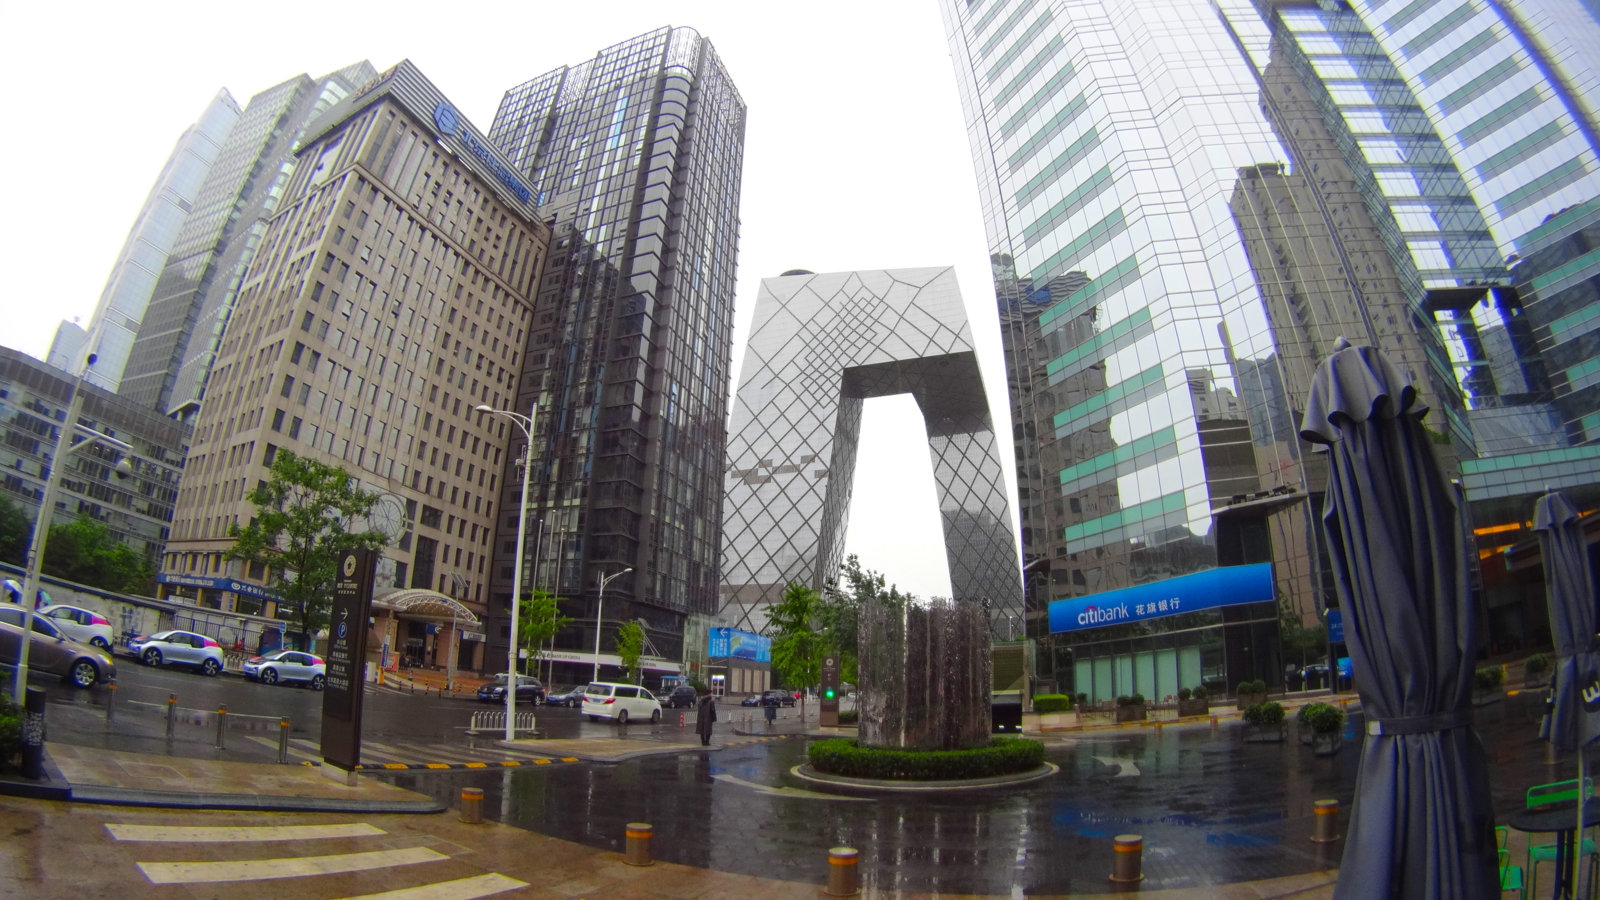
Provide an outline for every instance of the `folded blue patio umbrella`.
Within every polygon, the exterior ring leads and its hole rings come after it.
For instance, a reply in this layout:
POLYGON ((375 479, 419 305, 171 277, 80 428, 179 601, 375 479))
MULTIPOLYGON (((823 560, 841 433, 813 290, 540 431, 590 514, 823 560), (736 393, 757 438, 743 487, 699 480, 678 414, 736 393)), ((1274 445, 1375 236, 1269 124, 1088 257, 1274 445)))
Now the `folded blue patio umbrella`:
POLYGON ((1328 448, 1329 476, 1323 518, 1354 676, 1367 722, 1356 789, 1335 898, 1488 898, 1500 896, 1486 755, 1468 717, 1476 656, 1481 640, 1469 588, 1467 535, 1451 489, 1438 470, 1414 387, 1373 347, 1353 347, 1341 338, 1333 354, 1318 367, 1308 398, 1300 436, 1328 448))

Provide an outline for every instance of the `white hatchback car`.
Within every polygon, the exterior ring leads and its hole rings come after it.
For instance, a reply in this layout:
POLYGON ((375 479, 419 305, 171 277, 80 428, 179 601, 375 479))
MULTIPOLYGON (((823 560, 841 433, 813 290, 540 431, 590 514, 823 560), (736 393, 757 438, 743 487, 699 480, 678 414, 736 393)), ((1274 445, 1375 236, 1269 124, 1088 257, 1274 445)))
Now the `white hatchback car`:
POLYGON ((87 609, 66 605, 52 605, 39 610, 39 614, 50 617, 55 625, 72 640, 93 645, 109 652, 111 645, 112 629, 109 621, 104 615, 87 609))
POLYGON ((178 630, 167 630, 148 636, 139 636, 130 640, 127 645, 130 653, 147 665, 156 666, 173 663, 196 667, 207 676, 215 676, 222 671, 224 664, 222 649, 216 640, 194 633, 178 630))
POLYGON ((596 682, 588 685, 583 689, 582 714, 594 721, 609 719, 621 724, 636 720, 645 720, 657 724, 661 718, 661 707, 656 698, 646 689, 640 686, 618 683, 596 682))
POLYGON ((283 681, 307 681, 313 690, 321 691, 325 683, 326 669, 325 660, 308 653, 284 649, 249 659, 242 665, 244 675, 268 685, 273 685, 283 681))

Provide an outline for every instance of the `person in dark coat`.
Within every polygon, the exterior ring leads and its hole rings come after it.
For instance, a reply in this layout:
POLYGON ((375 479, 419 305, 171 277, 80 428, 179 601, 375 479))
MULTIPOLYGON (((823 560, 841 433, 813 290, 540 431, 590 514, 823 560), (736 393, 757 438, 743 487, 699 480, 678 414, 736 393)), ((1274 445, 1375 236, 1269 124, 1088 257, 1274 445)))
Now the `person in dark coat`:
POLYGON ((713 724, 717 718, 715 700, 709 692, 702 692, 699 699, 696 718, 696 729, 701 738, 702 746, 709 746, 713 724))

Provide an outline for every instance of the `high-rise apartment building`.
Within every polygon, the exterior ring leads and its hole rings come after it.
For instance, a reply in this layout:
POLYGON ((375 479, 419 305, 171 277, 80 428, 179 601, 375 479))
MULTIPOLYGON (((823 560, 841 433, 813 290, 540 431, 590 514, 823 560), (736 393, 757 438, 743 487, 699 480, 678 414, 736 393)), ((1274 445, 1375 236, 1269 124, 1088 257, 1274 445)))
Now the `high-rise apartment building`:
POLYGON ((523 178, 412 64, 404 61, 332 106, 307 133, 247 270, 195 421, 195 435, 164 560, 163 575, 191 586, 204 577, 218 580, 199 597, 202 604, 255 609, 261 601, 228 589, 229 580, 262 583, 262 575, 225 560, 230 526, 246 523, 255 510, 246 497, 283 450, 345 469, 383 497, 371 523, 393 538, 379 566, 375 608, 391 610, 382 638, 392 648, 443 665, 483 666, 483 619, 508 441, 508 423, 474 408, 513 406, 533 315, 532 297, 550 234, 523 178))
POLYGON ((188 207, 150 293, 148 309, 137 328, 118 391, 132 400, 181 418, 196 413, 217 348, 241 290, 244 277, 293 172, 294 152, 321 114, 377 74, 369 62, 362 61, 314 80, 303 74, 253 96, 226 133, 214 162, 188 207))
MULTIPOLYGON (((710 42, 688 28, 662 28, 604 49, 583 64, 559 68, 507 91, 489 135, 525 177, 555 230, 516 398, 506 407, 532 415, 536 421, 526 583, 566 598, 563 608, 576 622, 555 639, 571 680, 591 676, 597 621, 643 620, 653 650, 678 659, 686 616, 717 610, 725 435, 746 107, 710 42), (632 569, 608 584, 602 608, 598 579, 632 569)), ((497 524, 491 639, 503 641, 513 581, 517 518, 507 514, 497 524)), ((511 508, 516 478, 508 472, 500 505, 511 508)))
MULTIPOLYGON (((196 121, 181 135, 132 227, 112 270, 89 325, 86 346, 99 357, 89 377, 92 384, 118 392, 133 345, 146 316, 159 276, 227 136, 239 117, 240 109, 225 89, 214 97, 196 121)), ((72 360, 81 359, 82 353, 73 353, 72 360)))

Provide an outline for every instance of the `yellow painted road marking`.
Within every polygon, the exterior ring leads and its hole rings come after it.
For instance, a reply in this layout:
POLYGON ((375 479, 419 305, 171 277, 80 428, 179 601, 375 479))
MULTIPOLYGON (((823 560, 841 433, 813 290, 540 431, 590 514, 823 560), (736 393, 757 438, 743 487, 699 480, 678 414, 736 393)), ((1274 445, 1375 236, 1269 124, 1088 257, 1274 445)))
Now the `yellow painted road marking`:
POLYGON ((136 863, 152 884, 176 884, 251 881, 361 871, 443 860, 450 857, 427 848, 413 848, 321 856, 213 862, 136 863))
POLYGON ((536 759, 532 761, 534 765, 547 765, 551 763, 551 759, 536 759))
POLYGON ((382 768, 389 770, 402 770, 410 768, 409 764, 401 763, 383 763, 382 768))
POLYGON ((567 762, 575 762, 579 761, 577 757, 562 757, 560 761, 567 762))
POLYGON ((161 842, 244 842, 297 840, 384 835, 385 831, 364 823, 321 825, 184 827, 107 823, 106 828, 116 841, 161 842))
POLYGON ((515 760, 502 760, 499 764, 503 767, 519 767, 522 765, 521 761, 515 760))
POLYGON ((473 769, 480 768, 486 768, 488 764, 481 762, 470 762, 465 764, 465 768, 469 768, 473 769))
POLYGON ((428 885, 351 897, 346 900, 469 900, 526 886, 526 882, 495 873, 428 885))
POLYGON ((449 769, 451 766, 445 763, 430 763, 425 765, 427 769, 449 769))

